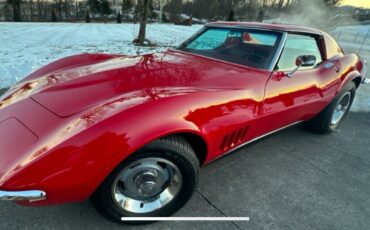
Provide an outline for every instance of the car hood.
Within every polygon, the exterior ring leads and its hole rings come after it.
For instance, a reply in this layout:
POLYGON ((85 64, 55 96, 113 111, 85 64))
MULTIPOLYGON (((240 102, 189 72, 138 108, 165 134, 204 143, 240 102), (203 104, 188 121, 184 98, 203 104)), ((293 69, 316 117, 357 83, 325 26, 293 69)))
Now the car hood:
POLYGON ((28 81, 24 81, 13 87, 10 91, 0 103, 0 108, 11 104, 22 98, 29 97, 36 101, 52 112, 61 117, 67 117, 108 101, 128 94, 132 95, 137 94, 149 96, 155 99, 155 92, 191 92, 213 89, 235 89, 241 87, 236 79, 232 81, 233 76, 236 78, 241 77, 240 73, 243 72, 244 77, 247 75, 252 75, 255 70, 232 65, 214 60, 176 51, 168 51, 164 53, 151 54, 140 56, 126 57, 115 57, 101 62, 75 67, 63 69, 34 78, 28 81))

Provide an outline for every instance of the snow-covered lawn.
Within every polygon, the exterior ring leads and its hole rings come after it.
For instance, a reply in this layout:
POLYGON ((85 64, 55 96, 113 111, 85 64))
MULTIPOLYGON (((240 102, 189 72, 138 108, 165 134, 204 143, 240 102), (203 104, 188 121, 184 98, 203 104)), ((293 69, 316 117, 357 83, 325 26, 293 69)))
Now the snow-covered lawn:
MULTIPOLYGON (((147 35, 148 39, 158 45, 157 47, 140 48, 130 44, 138 32, 139 24, 85 24, 53 23, 0 23, 0 88, 9 86, 13 84, 41 66, 60 58, 71 55, 86 52, 98 52, 124 54, 130 55, 160 51, 169 47, 173 47, 178 45, 200 29, 202 26, 197 25, 193 27, 157 24, 148 24, 147 35)), ((356 53, 361 45, 361 38, 366 36, 370 28, 370 26, 347 26, 338 28, 335 33, 340 36, 339 40, 344 49, 356 53)), ((352 109, 354 111, 370 111, 370 85, 359 88, 357 96, 352 109)), ((365 43, 360 54, 370 61, 370 37, 365 43)))
POLYGON ((157 47, 140 48, 131 44, 139 29, 139 24, 80 24, 58 23, 0 23, 0 88, 8 86, 21 79, 31 72, 48 63, 63 57, 84 52, 95 52, 112 53, 132 55, 140 53, 146 53, 164 50, 169 47, 177 46, 201 28, 199 25, 190 27, 184 26, 153 24, 148 25, 147 38, 158 45, 157 47))

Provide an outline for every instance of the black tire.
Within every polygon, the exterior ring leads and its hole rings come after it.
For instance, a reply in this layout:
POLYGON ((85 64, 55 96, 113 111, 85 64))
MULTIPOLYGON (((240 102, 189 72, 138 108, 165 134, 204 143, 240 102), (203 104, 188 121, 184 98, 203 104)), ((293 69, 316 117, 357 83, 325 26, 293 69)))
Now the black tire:
POLYGON ((124 161, 111 173, 94 193, 91 197, 92 204, 100 214, 110 220, 125 224, 145 224, 150 222, 130 221, 124 222, 120 219, 123 217, 166 217, 171 215, 184 206, 191 197, 196 187, 198 181, 199 167, 199 161, 190 145, 182 138, 178 136, 171 136, 158 139, 146 145, 124 161), (153 157, 162 159, 173 163, 182 174, 182 184, 180 189, 176 196, 167 204, 159 209, 144 213, 138 213, 130 212, 118 206, 114 200, 112 187, 116 181, 116 177, 120 174, 125 167, 137 161, 148 159, 152 159, 153 157))
POLYGON ((308 129, 317 133, 324 134, 330 133, 337 129, 340 125, 348 113, 353 102, 355 96, 356 90, 356 86, 352 81, 341 90, 341 91, 329 105, 320 113, 312 119, 306 122, 304 126, 308 129), (350 95, 349 102, 348 106, 341 117, 337 123, 332 123, 333 115, 337 108, 339 104, 343 99, 346 95, 350 95))

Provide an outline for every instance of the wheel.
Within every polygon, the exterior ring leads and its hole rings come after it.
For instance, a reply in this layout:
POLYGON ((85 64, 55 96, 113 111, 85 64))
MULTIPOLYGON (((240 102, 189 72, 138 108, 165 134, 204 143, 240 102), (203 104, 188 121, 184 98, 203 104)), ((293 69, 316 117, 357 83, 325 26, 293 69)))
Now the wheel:
POLYGON ((198 181, 199 162, 194 152, 191 147, 183 138, 174 136, 158 139, 145 146, 120 164, 106 179, 94 193, 91 198, 92 203, 99 213, 111 220, 122 223, 135 224, 141 224, 145 222, 125 222, 121 221, 121 217, 164 217, 169 216, 181 208, 191 197, 198 181))
POLYGON ((347 114, 352 104, 356 91, 356 85, 352 82, 345 87, 343 89, 335 98, 321 113, 311 120, 305 123, 305 127, 313 131, 323 134, 329 133, 337 129, 347 114))

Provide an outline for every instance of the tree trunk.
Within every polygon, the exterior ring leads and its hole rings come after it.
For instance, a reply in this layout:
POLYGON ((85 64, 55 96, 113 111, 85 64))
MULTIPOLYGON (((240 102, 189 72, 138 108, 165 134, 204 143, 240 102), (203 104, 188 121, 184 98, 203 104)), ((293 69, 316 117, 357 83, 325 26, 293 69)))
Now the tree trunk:
POLYGON ((61 19, 63 18, 62 7, 62 0, 59 0, 55 3, 57 4, 58 18, 61 19))
POLYGON ((40 0, 37 0, 37 7, 38 11, 37 15, 38 17, 38 21, 41 22, 42 21, 41 18, 41 12, 42 14, 41 8, 41 4, 40 0))
POLYGON ((139 45, 143 45, 145 41, 146 35, 146 26, 148 17, 149 5, 149 0, 140 0, 141 4, 140 21, 140 27, 138 36, 137 41, 137 42, 139 45))
POLYGON ((229 14, 227 22, 228 21, 234 21, 234 12, 232 8, 229 14))
POLYGON ((29 8, 30 16, 30 21, 32 22, 33 21, 34 11, 33 10, 34 4, 32 0, 30 0, 29 8))
POLYGON ((21 21, 21 6, 20 2, 21 4, 20 0, 15 0, 17 1, 14 1, 12 5, 13 11, 13 19, 16 23, 17 22, 21 21))

